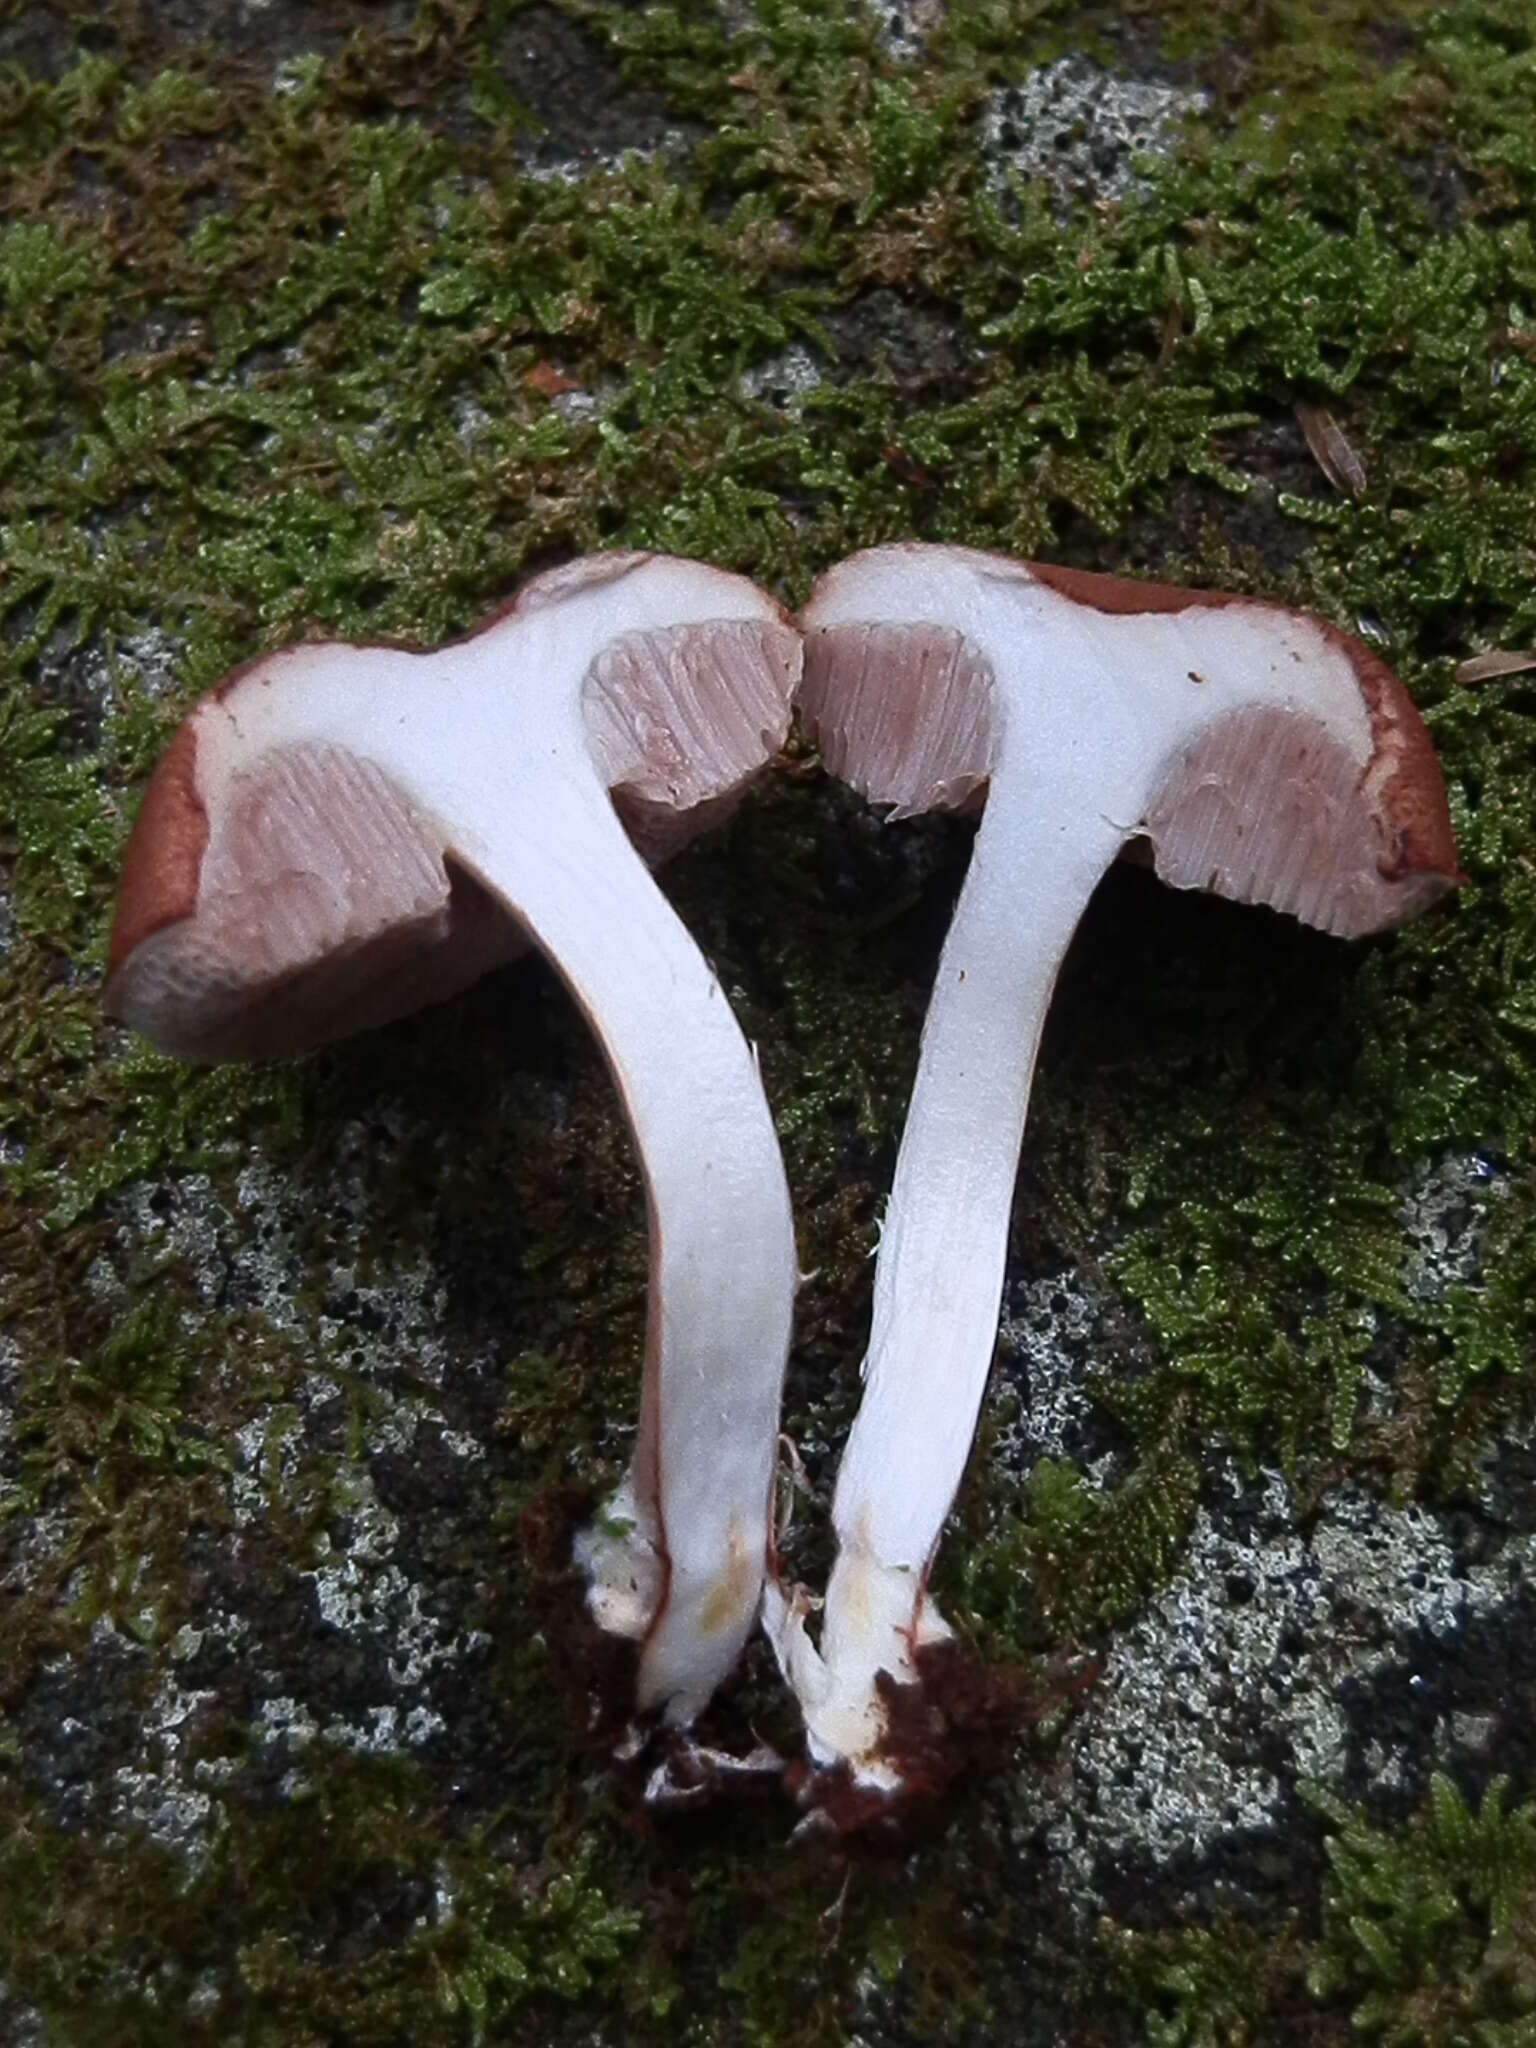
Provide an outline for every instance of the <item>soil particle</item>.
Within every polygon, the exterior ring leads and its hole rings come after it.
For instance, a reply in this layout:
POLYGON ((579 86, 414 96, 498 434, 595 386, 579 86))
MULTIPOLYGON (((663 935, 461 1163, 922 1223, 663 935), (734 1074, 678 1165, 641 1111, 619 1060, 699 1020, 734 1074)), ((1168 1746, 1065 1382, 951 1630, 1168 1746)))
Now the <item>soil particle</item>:
POLYGON ((530 113, 531 161, 542 169, 562 169, 575 176, 593 164, 629 151, 659 149, 676 132, 660 96, 628 84, 619 65, 597 41, 552 7, 535 6, 514 14, 491 56, 503 84, 530 113))
POLYGON ((77 29, 62 14, 47 6, 35 4, 24 7, 8 20, 0 20, 0 65, 15 64, 35 76, 54 81, 68 68, 78 54, 77 29))
POLYGON ((849 378, 883 373, 891 378, 906 397, 943 391, 949 398, 959 397, 975 375, 975 355, 950 317, 936 307, 888 288, 877 288, 824 315, 823 322, 838 348, 840 373, 849 378))
POLYGON ((151 64, 172 64, 195 48, 213 49, 224 55, 276 67, 308 52, 328 57, 340 53, 359 29, 382 36, 404 36, 418 12, 413 0, 371 0, 369 5, 316 6, 303 0, 159 0, 143 9, 141 20, 146 39, 144 54, 151 64))

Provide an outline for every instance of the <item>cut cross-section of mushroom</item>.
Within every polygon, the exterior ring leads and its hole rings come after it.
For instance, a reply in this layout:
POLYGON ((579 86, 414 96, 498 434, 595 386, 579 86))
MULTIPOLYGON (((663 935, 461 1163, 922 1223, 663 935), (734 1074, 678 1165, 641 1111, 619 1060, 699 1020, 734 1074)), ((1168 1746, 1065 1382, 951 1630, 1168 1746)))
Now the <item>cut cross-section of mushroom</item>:
POLYGON ((1101 874, 1131 838, 1145 837, 1164 880, 1274 907, 1343 937, 1373 932, 1410 916, 1457 885, 1457 862, 1443 783, 1430 738, 1401 684, 1370 650, 1317 619, 1257 601, 1026 564, 958 548, 915 545, 871 549, 830 571, 807 606, 802 712, 831 770, 900 815, 959 805, 985 791, 985 807, 969 870, 941 958, 878 1255, 864 1393, 840 1470, 833 1509, 839 1548, 815 1645, 806 1632, 807 1595, 769 1587, 767 1627, 803 1708, 814 1758, 848 1762, 870 1785, 900 1786, 875 1678, 913 1681, 920 1647, 949 1633, 925 1592, 928 1569, 972 1439, 997 1330, 1010 1208, 1034 1065, 1050 994, 1070 937, 1101 874))
POLYGON ((472 636, 431 654, 317 642, 252 662, 194 708, 154 775, 127 854, 106 990, 109 1010, 167 1049, 197 1060, 286 1056, 446 996, 533 937, 561 973, 601 1043, 635 1135, 649 1199, 651 1279, 638 1449, 620 1498, 582 1545, 596 1618, 641 1642, 637 1704, 690 1720, 734 1662, 755 1620, 770 1539, 769 1500, 797 1267, 785 1176, 754 1058, 711 970, 651 878, 615 807, 647 853, 666 852, 722 810, 783 739, 800 664, 799 635, 780 609, 746 580, 695 562, 635 554, 596 557, 540 577, 472 636))

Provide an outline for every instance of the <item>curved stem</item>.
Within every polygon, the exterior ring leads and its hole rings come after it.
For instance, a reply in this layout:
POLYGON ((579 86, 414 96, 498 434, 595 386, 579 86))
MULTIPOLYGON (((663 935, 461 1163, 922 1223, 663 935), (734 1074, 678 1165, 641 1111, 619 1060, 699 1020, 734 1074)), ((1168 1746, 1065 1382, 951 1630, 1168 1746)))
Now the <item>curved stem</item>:
POLYGON ((651 1278, 639 1441, 631 1474, 608 1519, 583 1545, 599 1619, 625 1633, 644 1634, 638 1704, 664 1705, 673 1720, 691 1719, 732 1666, 756 1617, 767 1556, 780 1396, 798 1270, 783 1163, 754 1058, 715 976, 630 844, 607 797, 583 762, 559 767, 546 758, 538 779, 518 777, 471 833, 452 834, 452 851, 526 926, 568 984, 602 1046, 630 1120, 648 1188, 651 1278))
POLYGON ((335 747, 365 758, 420 811, 423 839, 467 869, 526 927, 567 983, 601 1044, 634 1132, 649 1197, 651 1278, 639 1441, 630 1476, 605 1519, 583 1544, 594 1613, 612 1631, 643 1638, 638 1704, 664 1706, 673 1721, 690 1719, 733 1664, 756 1617, 767 1558, 779 1405, 798 1270, 783 1162, 753 1056, 713 973, 627 838, 590 756, 578 685, 615 622, 587 623, 573 645, 553 608, 520 622, 511 648, 489 633, 429 658, 380 649, 326 648, 287 656, 293 690, 273 688, 218 704, 248 760, 267 747, 335 747))
POLYGON ((1091 891, 1127 835, 1103 813, 1103 792, 1061 783, 1044 792, 1023 761, 1005 762, 994 777, 969 871, 941 957, 877 1261, 872 1332, 863 1395, 840 1470, 833 1511, 841 1550, 828 1588, 819 1659, 802 1635, 785 1653, 785 1611, 774 1609, 775 1635, 804 1705, 813 1745, 824 1757, 870 1755, 882 1732, 873 1680, 880 1668, 903 1680, 913 1677, 912 1652, 925 1635, 946 1632, 922 1600, 927 1571, 968 1454, 994 1348, 1015 1179, 1036 1055, 1057 971, 1091 891))

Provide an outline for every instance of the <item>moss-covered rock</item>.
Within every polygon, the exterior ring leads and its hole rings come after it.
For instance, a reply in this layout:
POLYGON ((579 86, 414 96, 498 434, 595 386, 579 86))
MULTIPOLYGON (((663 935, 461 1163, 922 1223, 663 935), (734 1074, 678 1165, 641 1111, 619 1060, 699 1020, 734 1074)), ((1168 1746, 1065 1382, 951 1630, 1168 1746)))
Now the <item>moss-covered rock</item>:
MULTIPOLYGON (((621 0, 392 0, 369 6, 0 0, 0 1841, 0 2038, 22 2042, 1200 2042, 1525 2040, 1536 1955, 1530 1865, 1536 1292, 1536 680, 1457 683, 1459 658, 1536 641, 1536 25, 1524 0, 1175 0, 621 5, 621 0), (1062 977, 1020 1177, 999 1369, 941 1565, 945 1606, 994 1664, 1080 1652, 1097 1681, 1043 1730, 961 1784, 904 1860, 786 1846, 793 1812, 777 1795, 663 1821, 613 1762, 570 1644, 560 1533, 626 1462, 644 1323, 643 1194, 598 1056, 549 973, 525 964, 448 1007, 288 1071, 191 1073, 106 1025, 95 996, 119 849, 152 759, 186 704, 234 661, 308 629, 433 640, 467 625, 527 571, 580 550, 638 543, 704 554, 798 599, 830 560, 908 534, 1238 586, 1315 607, 1385 649, 1424 706, 1446 765, 1469 884, 1443 916, 1355 951, 1119 872, 1102 887, 1062 977), (1354 459, 1319 466, 1319 408, 1354 459)), ((870 1263, 934 960, 969 846, 963 823, 880 825, 795 746, 734 823, 665 876, 759 1047, 795 1193, 805 1271, 786 1419, 806 1472, 787 1562, 813 1577, 868 1316, 870 1263)), ((794 1745, 794 1719, 759 1649, 709 1732, 794 1745)))

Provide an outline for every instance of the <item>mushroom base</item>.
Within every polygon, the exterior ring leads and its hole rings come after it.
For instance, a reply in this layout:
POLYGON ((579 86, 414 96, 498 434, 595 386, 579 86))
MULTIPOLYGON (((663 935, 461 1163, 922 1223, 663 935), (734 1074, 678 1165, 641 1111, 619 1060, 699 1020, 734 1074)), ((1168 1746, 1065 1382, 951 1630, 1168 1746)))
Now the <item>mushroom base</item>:
POLYGON ((891 1748, 886 1688, 906 1689, 917 1682, 919 1653, 952 1639, 952 1630, 924 1593, 925 1574, 908 1566, 883 1563, 865 1548, 853 1544, 841 1550, 828 1587, 821 1647, 812 1643, 805 1621, 814 1603, 803 1587, 789 1593, 770 1581, 764 1602, 764 1627, 780 1667, 802 1707, 810 1756, 819 1767, 846 1765, 855 1784, 877 1791, 898 1792, 903 1778, 891 1748))
POLYGON ((587 1580, 587 1608, 604 1633, 639 1642, 647 1636, 665 1598, 667 1570, 653 1516, 639 1501, 631 1478, 627 1478, 590 1525, 576 1537, 574 1559, 587 1580))

